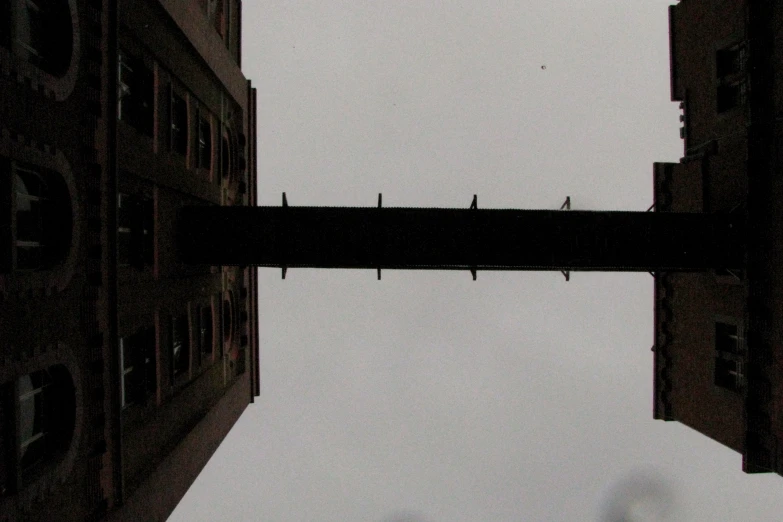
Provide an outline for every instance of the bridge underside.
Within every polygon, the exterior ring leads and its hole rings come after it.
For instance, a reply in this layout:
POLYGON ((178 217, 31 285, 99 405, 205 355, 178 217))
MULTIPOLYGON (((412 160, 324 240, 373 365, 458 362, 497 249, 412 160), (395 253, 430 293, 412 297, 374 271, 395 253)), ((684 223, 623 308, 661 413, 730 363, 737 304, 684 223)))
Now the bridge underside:
POLYGON ((287 267, 394 269, 560 270, 624 271, 697 270, 742 268, 744 263, 744 218, 738 214, 706 214, 594 211, 332 207, 226 207, 201 206, 181 208, 178 218, 178 250, 181 261, 193 264, 287 267))

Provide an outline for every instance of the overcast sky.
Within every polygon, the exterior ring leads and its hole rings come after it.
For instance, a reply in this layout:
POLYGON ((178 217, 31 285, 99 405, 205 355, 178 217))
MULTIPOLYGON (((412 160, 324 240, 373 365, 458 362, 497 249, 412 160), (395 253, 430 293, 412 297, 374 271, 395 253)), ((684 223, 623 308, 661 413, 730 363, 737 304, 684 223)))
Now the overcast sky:
MULTIPOLYGON (((384 272, 380 282, 373 271, 290 270, 284 282, 276 269, 260 270, 261 396, 249 407, 171 517, 171 521, 387 522, 605 520, 619 498, 637 498, 637 513, 662 516, 627 520, 779 520, 783 511, 783 479, 774 475, 744 475, 740 455, 682 425, 652 420, 653 279, 647 274, 573 274, 569 283, 558 272, 480 272, 474 283, 469 272, 384 272)), ((677 160, 682 156, 677 104, 670 101, 667 1, 590 0, 405 2, 245 0, 243 70, 258 89, 259 189, 261 205, 279 205, 284 190, 291 205, 375 206, 380 191, 385 206, 468 207, 475 193, 482 208, 557 208, 570 195, 575 209, 645 210, 652 202, 652 162, 677 160)))

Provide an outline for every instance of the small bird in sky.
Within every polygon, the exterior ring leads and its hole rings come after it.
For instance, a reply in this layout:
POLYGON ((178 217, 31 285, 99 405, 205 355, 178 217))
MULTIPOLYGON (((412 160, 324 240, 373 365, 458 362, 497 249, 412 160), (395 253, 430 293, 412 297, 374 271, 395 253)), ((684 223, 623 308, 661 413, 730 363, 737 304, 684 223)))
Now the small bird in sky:
POLYGON ((541 69, 544 70, 546 70, 546 65, 541 65, 541 69))

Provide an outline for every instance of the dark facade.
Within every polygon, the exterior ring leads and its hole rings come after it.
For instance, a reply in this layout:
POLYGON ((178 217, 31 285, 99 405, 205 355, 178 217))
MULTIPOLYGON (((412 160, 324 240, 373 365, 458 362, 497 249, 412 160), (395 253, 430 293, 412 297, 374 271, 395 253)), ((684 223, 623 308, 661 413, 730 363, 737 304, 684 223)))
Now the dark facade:
POLYGON ((684 156, 678 164, 656 164, 654 176, 656 211, 735 214, 743 217, 747 227, 742 268, 692 273, 658 272, 655 287, 655 337, 654 418, 678 421, 741 453, 745 472, 783 472, 783 448, 779 443, 783 434, 782 314, 783 294, 783 220, 783 180, 780 175, 781 133, 778 114, 783 92, 779 78, 781 48, 775 35, 783 20, 778 2, 683 0, 670 8, 671 96, 681 107, 684 156))
POLYGON ((0 11, 0 520, 165 520, 244 409, 258 394, 258 311, 256 271, 246 268, 186 264, 175 249, 175 216, 181 206, 251 206, 256 204, 255 141, 255 91, 240 71, 240 0, 1 0, 0 11))

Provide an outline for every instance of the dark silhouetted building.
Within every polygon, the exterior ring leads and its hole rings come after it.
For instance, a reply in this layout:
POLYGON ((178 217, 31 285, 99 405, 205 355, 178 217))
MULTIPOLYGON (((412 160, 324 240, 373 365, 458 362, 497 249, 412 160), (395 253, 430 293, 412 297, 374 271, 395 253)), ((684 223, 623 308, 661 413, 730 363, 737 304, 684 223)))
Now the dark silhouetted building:
POLYGON ((783 178, 780 171, 781 145, 780 108, 782 103, 780 47, 776 40, 783 18, 777 2, 684 0, 670 7, 671 98, 680 103, 684 156, 678 164, 655 164, 655 211, 736 214, 747 220, 743 267, 702 272, 657 272, 655 287, 655 336, 654 417, 659 419, 676 420, 741 453, 745 472, 783 472, 783 447, 779 443, 783 434, 783 356, 783 178))
POLYGON ((680 163, 654 165, 655 213, 498 210, 470 209, 402 209, 370 208, 256 207, 255 92, 241 73, 240 0, 0 0, 0 521, 163 520, 172 511, 249 402, 259 393, 257 280, 255 266, 349 268, 395 268, 479 270, 650 270, 655 276, 655 417, 681 422, 742 453, 745 471, 781 471, 783 336, 783 177, 775 175, 781 150, 777 115, 779 47, 773 44, 783 19, 774 1, 684 0, 671 8, 671 97, 681 103, 685 154, 680 163))
POLYGON ((174 247, 174 218, 181 206, 253 206, 256 201, 255 144, 255 91, 240 71, 241 0, 1 0, 0 5, 0 521, 165 520, 243 411, 259 392, 257 292, 255 269, 185 264, 174 247))

